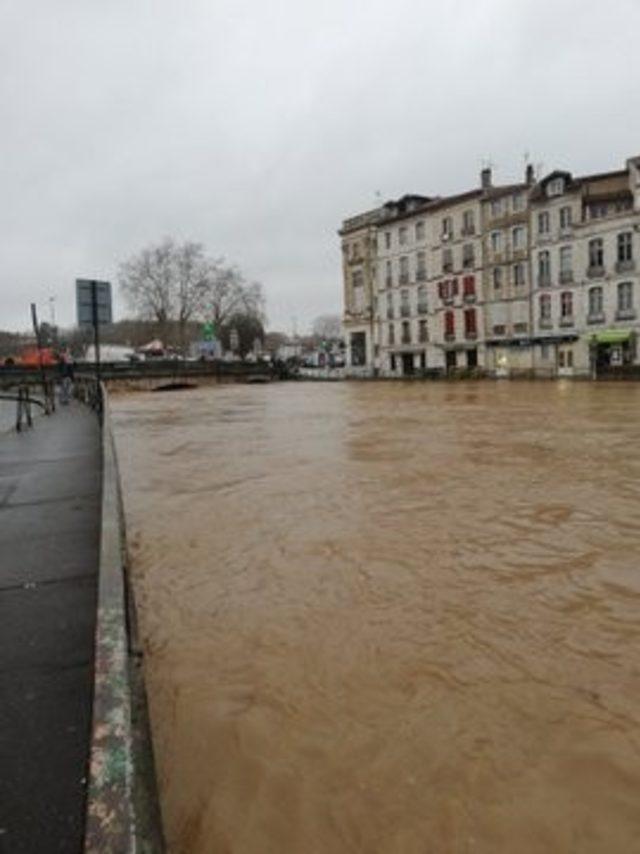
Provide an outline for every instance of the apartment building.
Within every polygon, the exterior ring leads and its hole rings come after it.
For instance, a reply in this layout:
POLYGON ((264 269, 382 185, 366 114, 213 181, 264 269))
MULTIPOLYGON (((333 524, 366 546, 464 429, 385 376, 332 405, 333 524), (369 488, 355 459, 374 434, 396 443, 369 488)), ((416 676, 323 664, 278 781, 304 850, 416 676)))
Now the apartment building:
POLYGON ((374 361, 374 329, 377 305, 376 304, 377 224, 381 216, 381 209, 375 209, 345 220, 339 232, 341 239, 343 279, 343 326, 347 350, 346 358, 352 374, 371 374, 374 361))
POLYGON ((407 195, 344 223, 342 228, 345 299, 345 325, 351 371, 396 376, 434 369, 450 371, 478 367, 493 375, 589 376, 596 366, 639 363, 636 341, 640 330, 637 307, 640 299, 640 156, 628 160, 624 170, 574 178, 570 172, 555 170, 536 182, 530 165, 522 183, 494 187, 490 170, 482 170, 480 187, 448 198, 407 195))
POLYGON ((380 375, 412 374, 417 370, 424 369, 434 360, 429 325, 429 307, 431 302, 428 285, 429 271, 429 241, 427 209, 431 199, 417 195, 407 195, 398 200, 386 203, 380 216, 377 249, 377 297, 378 313, 374 345, 375 369, 380 375))
POLYGON ((532 355, 531 280, 529 266, 530 231, 529 226, 529 191, 534 182, 533 168, 527 165, 525 182, 494 188, 485 177, 482 204, 482 242, 483 248, 482 281, 485 310, 486 369, 498 377, 532 370, 532 355))
POLYGON ((530 196, 531 265, 535 280, 532 296, 535 336, 533 366, 537 375, 590 376, 596 366, 631 364, 638 362, 636 343, 640 325, 638 321, 640 230, 640 158, 631 158, 624 170, 575 178, 567 171, 554 171, 537 183, 530 196))

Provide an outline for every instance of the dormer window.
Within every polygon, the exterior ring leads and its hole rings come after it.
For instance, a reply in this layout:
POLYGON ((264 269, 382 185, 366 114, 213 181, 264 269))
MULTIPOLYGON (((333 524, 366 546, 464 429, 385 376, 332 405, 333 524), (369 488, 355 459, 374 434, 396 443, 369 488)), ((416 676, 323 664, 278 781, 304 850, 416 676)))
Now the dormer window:
POLYGON ((547 195, 548 197, 560 195, 564 192, 564 178, 559 177, 550 181, 547 185, 547 195))

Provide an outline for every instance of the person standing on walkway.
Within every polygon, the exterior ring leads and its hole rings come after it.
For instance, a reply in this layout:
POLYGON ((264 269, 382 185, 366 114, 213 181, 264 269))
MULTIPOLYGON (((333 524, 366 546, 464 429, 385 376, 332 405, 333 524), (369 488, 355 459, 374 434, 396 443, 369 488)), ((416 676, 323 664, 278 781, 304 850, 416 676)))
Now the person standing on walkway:
POLYGON ((59 371, 61 379, 60 396, 60 403, 63 405, 68 405, 70 401, 72 391, 74 375, 74 366, 72 358, 68 351, 64 351, 59 358, 59 371))

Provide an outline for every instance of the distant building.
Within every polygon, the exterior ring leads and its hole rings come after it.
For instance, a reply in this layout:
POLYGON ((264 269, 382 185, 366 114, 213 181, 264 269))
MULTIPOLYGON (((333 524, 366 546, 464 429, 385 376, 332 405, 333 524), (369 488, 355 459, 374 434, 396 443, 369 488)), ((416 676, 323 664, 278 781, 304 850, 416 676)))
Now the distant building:
POLYGON ((479 188, 445 198, 410 195, 344 221, 340 230, 343 269, 344 315, 348 371, 353 374, 408 375, 433 369, 443 371, 480 368, 493 375, 588 376, 596 365, 637 364, 640 235, 640 157, 634 157, 619 171, 575 178, 567 171, 553 171, 536 182, 530 165, 521 183, 494 187, 490 169, 482 169, 479 188))

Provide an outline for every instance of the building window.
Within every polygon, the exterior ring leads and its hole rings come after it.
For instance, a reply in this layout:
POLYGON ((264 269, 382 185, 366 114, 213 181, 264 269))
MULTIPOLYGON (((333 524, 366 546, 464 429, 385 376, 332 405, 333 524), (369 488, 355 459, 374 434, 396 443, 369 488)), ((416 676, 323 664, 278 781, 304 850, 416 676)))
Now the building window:
POLYGON ((442 250, 442 272, 451 272, 453 268, 453 261, 452 250, 449 248, 447 248, 442 250))
POLYGON ((553 196, 562 194, 564 190, 564 178, 557 178, 549 182, 547 186, 547 196, 553 196))
POLYGON ((524 207, 524 199, 522 194, 517 193, 512 196, 512 203, 514 212, 522 211, 524 207))
POLYGON ((560 218, 560 226, 561 230, 564 230, 570 228, 572 221, 572 212, 571 207, 568 206, 560 208, 559 212, 560 218))
POLYGON ((426 320, 423 319, 419 321, 418 333, 418 337, 419 343, 424 343, 428 341, 428 329, 426 320))
POLYGON ((426 262, 426 253, 423 251, 419 251, 416 256, 416 277, 417 281, 425 281, 427 277, 426 262))
POLYGON ((589 267, 598 269, 603 267, 603 242, 602 238, 596 238, 589 241, 588 247, 589 251, 589 267))
POLYGON ((491 214, 493 218, 500 217, 502 210, 502 206, 501 199, 494 199, 491 203, 491 214))
POLYGON ((541 321, 549 321, 551 318, 551 296, 548 294, 542 294, 539 299, 539 316, 541 321))
POLYGON ((560 283, 567 283, 573 281, 572 264, 572 250, 571 246, 565 246, 560 248, 560 283))
POLYGON ((391 233, 388 231, 384 233, 385 245, 386 250, 391 248, 391 233))
POLYGON ((465 336, 468 338, 474 338, 477 336, 476 313, 476 309, 467 309, 464 313, 465 336))
POLYGON ((491 248, 494 253, 500 252, 502 243, 502 236, 500 231, 492 231, 491 234, 491 248))
POLYGON ((401 290, 401 296, 400 313, 402 317, 406 317, 410 316, 410 299, 408 290, 401 290))
POLYGON ((525 280, 524 263, 518 263, 513 265, 513 281, 515 286, 521 286, 525 284, 525 280))
POLYGON ((618 311, 621 312, 633 311, 633 284, 630 282, 623 282, 618 285, 617 299, 618 311))
POLYGON ((551 272, 550 263, 550 255, 548 251, 542 251, 538 253, 538 268, 539 286, 550 285, 551 272))
POLYGON ((463 267, 466 268, 470 268, 474 267, 474 247, 472 243, 468 243, 463 245, 462 253, 463 267))
POLYGON ((416 222, 415 229, 415 237, 416 241, 420 241, 424 240, 425 234, 425 224, 423 220, 416 222))
POLYGON ((545 343, 541 344, 541 359, 545 361, 549 359, 550 355, 550 348, 549 344, 545 343))
POLYGON ((589 315, 601 315, 603 311, 603 288, 598 286, 590 289, 588 293, 588 311, 589 315))
POLYGON ((522 226, 518 226, 512 229, 512 242, 514 250, 519 250, 524 248, 524 229, 522 226))
POLYGON ((497 336, 502 336, 506 334, 506 325, 502 324, 498 324, 493 326, 493 334, 497 336))
POLYGON ((407 241, 407 230, 406 226, 401 226, 398 233, 399 241, 399 245, 405 245, 407 241))
POLYGON ((388 342, 389 346, 395 346, 395 328, 394 324, 388 324, 388 342))
POLYGON ((468 210, 463 213, 463 235, 470 235, 475 233, 474 211, 468 210))
POLYGON ((417 309, 419 314, 426 314, 428 310, 428 306, 427 289, 425 285, 418 286, 417 295, 417 309))
POLYGON ((555 178, 547 184, 547 196, 552 196, 561 195, 564 191, 564 178, 555 178))
POLYGON ((451 338, 455 337, 455 316, 453 311, 446 311, 444 314, 444 318, 445 338, 451 338))
POLYGON ((573 317, 573 296, 572 292, 566 291, 561 293, 561 318, 565 319, 573 317))
POLYGON ((501 288, 502 282, 502 269, 499 267, 494 267, 492 271, 492 275, 493 287, 497 289, 501 288))
POLYGON ((606 217, 608 213, 608 204, 604 203, 594 203, 589 206, 589 213, 590 219, 594 219, 606 217))
POLYGON ((624 232, 617 235, 617 259, 618 263, 624 263, 632 260, 632 232, 624 232))
POLYGON ((402 344, 411 344, 411 339, 410 322, 408 321, 402 321, 402 344))
POLYGON ((463 278, 463 298, 471 300, 469 299, 475 298, 476 293, 475 288, 475 278, 472 274, 463 278))
POLYGON ((390 291, 387 294, 387 318, 391 320, 394 316, 393 295, 390 291))
POLYGON ((545 211, 538 214, 538 234, 548 234, 550 229, 550 217, 548 212, 545 211))
POLYGON ((409 281, 409 260, 408 256, 402 256, 400 259, 400 273, 399 280, 400 284, 407 284, 409 281))
POLYGON ((393 285, 392 266, 391 261, 386 261, 386 269, 385 282, 387 287, 391 287, 393 285))
POLYGON ((514 334, 526 334, 528 331, 528 322, 515 322, 513 328, 514 334))
POLYGON ((441 231, 443 239, 449 239, 453 237, 453 230, 452 221, 451 217, 447 216, 442 219, 441 225, 442 231, 441 231))

